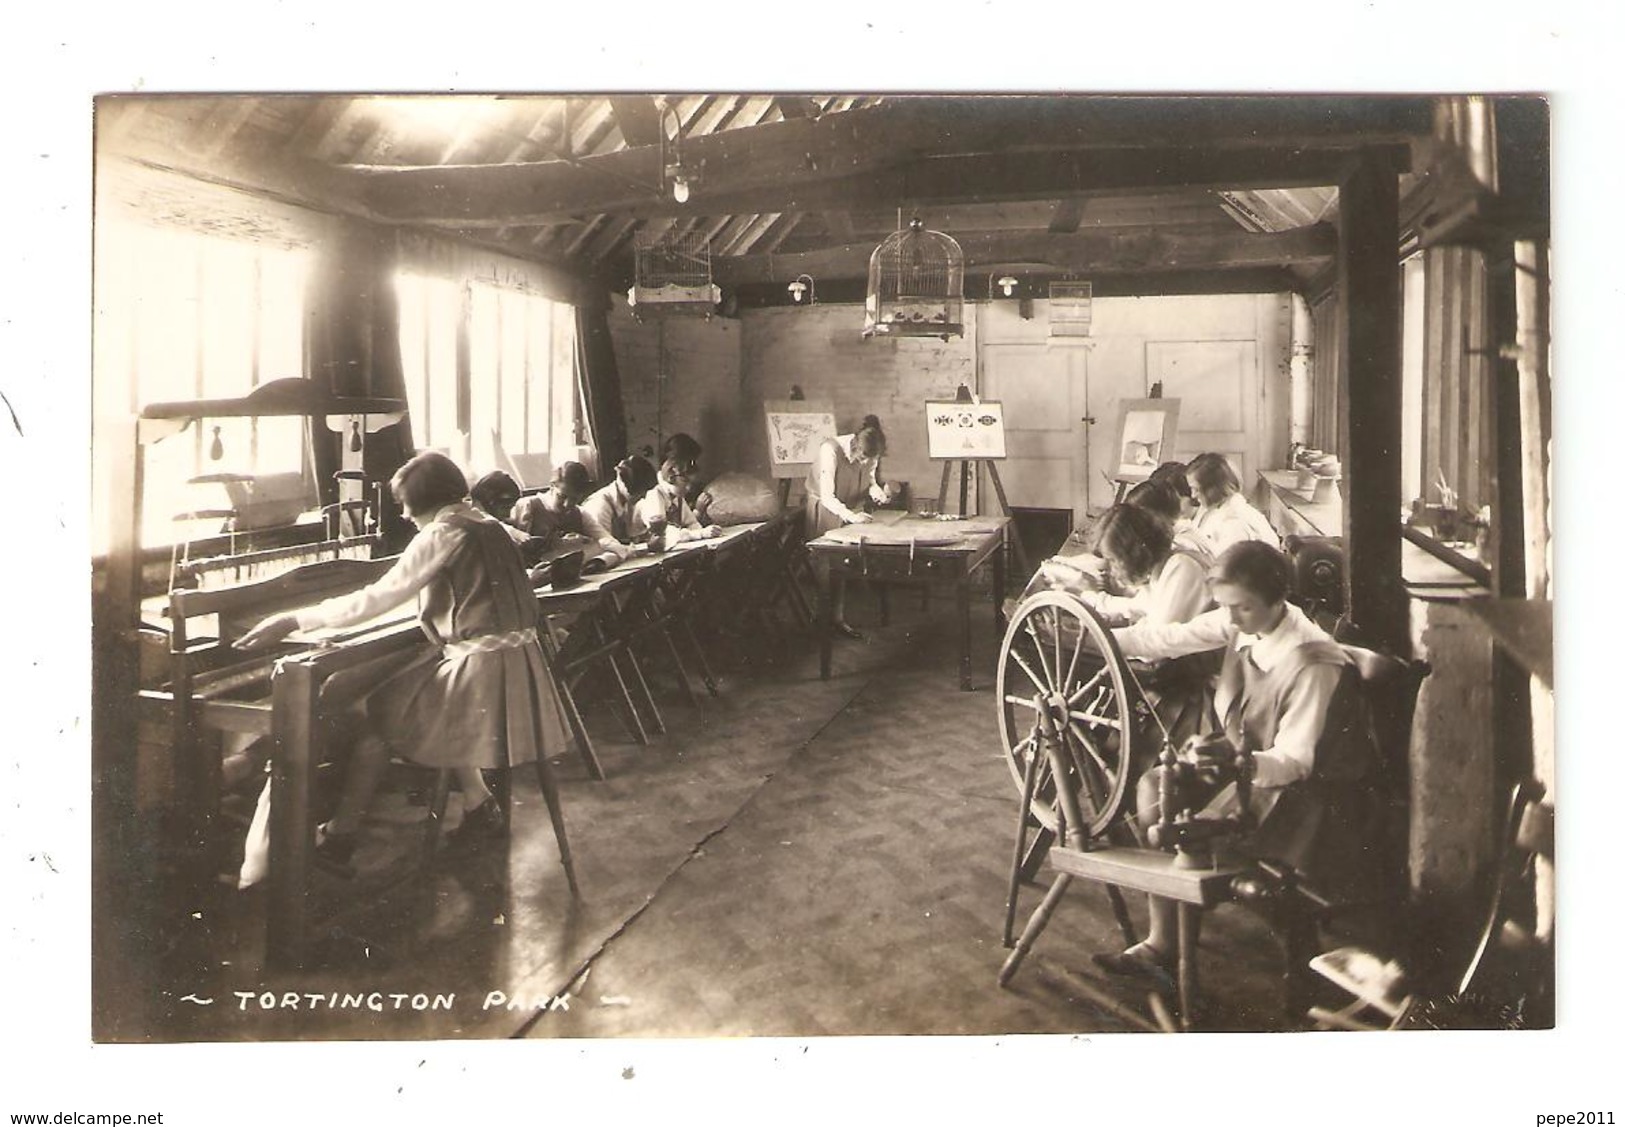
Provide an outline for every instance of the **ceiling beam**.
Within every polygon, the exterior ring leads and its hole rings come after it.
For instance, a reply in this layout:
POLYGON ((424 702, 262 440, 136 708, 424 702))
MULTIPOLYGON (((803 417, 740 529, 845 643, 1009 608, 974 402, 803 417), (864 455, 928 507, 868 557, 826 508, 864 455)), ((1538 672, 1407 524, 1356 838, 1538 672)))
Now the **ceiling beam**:
MULTIPOLYGON (((1333 257, 1336 251, 1336 231, 1329 224, 1317 225, 1277 234, 1163 234, 1149 228, 1139 233, 1054 235, 1042 234, 977 234, 960 239, 966 271, 1016 263, 1042 264, 1060 270, 1105 274, 1244 269, 1314 263, 1333 257)), ((874 246, 866 243, 797 254, 723 257, 712 260, 717 282, 734 285, 764 282, 786 282, 805 272, 821 280, 865 275, 874 246)))
MULTIPOLYGON (((1232 98, 1154 99, 904 98, 866 109, 687 137, 683 157, 703 170, 693 207, 713 195, 767 188, 776 192, 880 172, 930 157, 991 157, 1021 166, 1043 153, 1091 164, 1084 151, 1102 150, 1100 159, 1139 157, 1132 187, 1169 182, 1157 173, 1157 163, 1192 152, 1233 156, 1257 155, 1260 174, 1272 161, 1292 167, 1323 160, 1324 151, 1393 143, 1406 145, 1431 125, 1430 117, 1401 114, 1396 106, 1426 105, 1423 99, 1374 100, 1390 109, 1357 111, 1374 99, 1283 99, 1284 103, 1232 98)), ((356 167, 369 180, 369 195, 379 212, 402 221, 517 222, 556 212, 615 210, 637 213, 655 200, 659 173, 656 147, 643 146, 575 161, 488 166, 356 167), (649 183, 647 194, 628 185, 649 183)), ((755 207, 727 207, 732 212, 805 208, 799 201, 778 200, 755 207)))
POLYGON ((1049 234, 1071 234, 1077 231, 1082 221, 1086 200, 1080 197, 1071 197, 1058 201, 1048 227, 1049 234))
POLYGON ((660 117, 654 99, 648 96, 613 96, 608 99, 626 146, 633 147, 658 144, 660 137, 660 117))
MULTIPOLYGON (((1355 157, 1349 150, 1219 150, 1189 148, 1166 151, 1132 149, 1082 153, 999 153, 923 159, 837 176, 808 171, 780 178, 763 177, 747 165, 729 169, 706 161, 686 205, 657 193, 658 160, 651 155, 640 178, 608 179, 608 168, 584 160, 569 171, 577 177, 570 190, 580 207, 549 209, 541 189, 524 186, 525 176, 511 173, 517 166, 473 167, 454 188, 448 180, 438 189, 421 180, 415 197, 368 193, 378 210, 402 221, 468 224, 559 222, 581 214, 608 210, 645 219, 672 214, 731 214, 789 210, 830 211, 1061 198, 1146 190, 1304 187, 1338 182, 1355 157)), ((704 138, 685 146, 685 163, 697 163, 690 153, 704 138)))

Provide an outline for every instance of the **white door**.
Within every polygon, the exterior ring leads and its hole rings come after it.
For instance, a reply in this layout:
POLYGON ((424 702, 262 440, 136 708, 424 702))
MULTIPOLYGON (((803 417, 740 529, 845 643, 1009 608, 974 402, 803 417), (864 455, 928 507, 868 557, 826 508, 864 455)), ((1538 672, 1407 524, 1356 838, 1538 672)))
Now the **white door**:
POLYGON ((1148 388, 1160 380, 1165 397, 1179 399, 1178 436, 1171 458, 1186 462, 1199 453, 1214 451, 1227 456, 1243 485, 1244 493, 1249 491, 1259 465, 1260 401, 1257 385, 1256 343, 1251 340, 1147 342, 1146 364, 1148 388))
MULTIPOLYGON (((1090 506, 1089 446, 1087 349, 1014 342, 982 344, 981 353, 983 398, 1002 402, 1008 457, 997 465, 1011 507, 1071 509, 1076 523, 1086 519, 1090 506)), ((991 506, 984 500, 984 512, 991 506)))

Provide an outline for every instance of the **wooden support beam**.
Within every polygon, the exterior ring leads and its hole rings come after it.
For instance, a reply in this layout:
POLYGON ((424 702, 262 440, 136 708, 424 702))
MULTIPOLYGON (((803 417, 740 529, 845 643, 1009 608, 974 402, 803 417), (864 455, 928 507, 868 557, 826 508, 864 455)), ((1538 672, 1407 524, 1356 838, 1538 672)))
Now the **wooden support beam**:
POLYGON ((815 100, 802 96, 777 96, 775 102, 785 120, 810 118, 821 112, 821 107, 815 100))
POLYGON ((842 245, 853 244, 856 240, 850 213, 844 210, 832 210, 823 212, 823 218, 832 238, 842 245))
POLYGON ((795 229, 805 217, 803 212, 784 213, 775 228, 770 232, 761 245, 761 252, 770 254, 776 252, 778 248, 795 229))
POLYGON ((659 112, 653 98, 641 95, 611 96, 609 101, 614 117, 627 147, 658 145, 661 136, 659 112))
MULTIPOLYGON (((1282 118, 1279 106, 1267 114, 1237 112, 1242 126, 1203 111, 1212 99, 1197 99, 1144 136, 1127 127, 1148 119, 1143 107, 1130 115, 1108 100, 1012 100, 906 99, 863 110, 688 137, 683 155, 706 170, 696 194, 710 211, 736 213, 819 207, 799 194, 802 188, 840 180, 846 192, 862 191, 865 176, 893 170, 893 178, 867 201, 879 205, 907 200, 984 198, 987 186, 1008 193, 1007 198, 1040 198, 1047 193, 1183 184, 1272 187, 1337 182, 1351 147, 1376 143, 1393 131, 1391 121, 1376 120, 1352 138, 1320 121, 1282 118), (773 198, 741 202, 713 198, 765 187, 773 198), (1280 131, 1262 134, 1244 127, 1249 119, 1268 120, 1280 131), (955 167, 952 157, 974 162, 955 167)), ((626 191, 627 184, 658 183, 657 153, 643 147, 565 163, 356 169, 369 177, 375 207, 395 219, 426 221, 484 216, 493 225, 554 212, 642 209, 659 202, 655 192, 626 191)), ((1408 137, 1392 141, 1408 154, 1408 137)))
POLYGON ((1408 598, 1401 576, 1401 437, 1402 429, 1400 272, 1394 257, 1398 241, 1398 176, 1391 164, 1377 154, 1360 161, 1340 187, 1338 280, 1344 315, 1339 324, 1341 416, 1347 429, 1342 445, 1345 470, 1344 536, 1347 554, 1348 604, 1352 620, 1380 649, 1401 656, 1409 655, 1408 598))
POLYGON ((724 250, 725 255, 736 256, 746 254, 767 232, 780 218, 780 213, 767 213, 756 218, 735 241, 724 250))
POLYGON ((1050 234, 1071 234, 1078 231, 1087 201, 1079 196, 1061 200, 1057 203, 1048 228, 1050 234))
MULTIPOLYGON (((1329 260, 1337 251, 1336 231, 1328 224, 1277 234, 1163 234, 1151 229, 1132 234, 1091 233, 1066 236, 1041 234, 974 234, 960 239, 967 269, 1016 262, 1041 262, 1062 270, 1087 270, 1094 275, 1172 270, 1198 271, 1280 266, 1329 260)), ((792 255, 755 255, 725 259, 714 264, 718 283, 787 282, 803 272, 820 279, 864 276, 875 245, 864 243, 792 255)))

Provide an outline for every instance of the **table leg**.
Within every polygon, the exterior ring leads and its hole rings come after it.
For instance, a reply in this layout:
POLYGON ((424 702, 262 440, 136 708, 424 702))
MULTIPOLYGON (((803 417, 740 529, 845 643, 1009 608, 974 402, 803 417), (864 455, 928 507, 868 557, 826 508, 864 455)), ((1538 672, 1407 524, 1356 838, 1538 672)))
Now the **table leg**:
POLYGON ((1005 596, 1006 575, 1005 542, 1003 538, 992 554, 992 593, 996 630, 1001 639, 1007 626, 1003 605, 1005 596))
POLYGON ((970 583, 967 576, 957 581, 955 587, 956 610, 959 624, 959 661, 960 687, 962 691, 972 691, 971 656, 970 599, 970 583))
POLYGON ((1189 1031, 1193 1024, 1194 1011, 1199 989, 1197 970, 1197 929, 1200 918, 1201 908, 1197 905, 1180 901, 1177 908, 1178 954, 1177 979, 1179 1006, 1179 1022, 1182 1030, 1189 1031))
POLYGON ((272 679, 273 705, 273 736, 266 953, 267 963, 280 970, 303 966, 309 939, 309 893, 314 835, 311 817, 312 776, 319 752, 315 686, 311 668, 301 661, 282 662, 272 679))
POLYGON ((839 580, 832 575, 828 563, 820 561, 815 565, 817 608, 817 627, 819 636, 820 680, 829 680, 831 675, 834 595, 833 587, 839 580))

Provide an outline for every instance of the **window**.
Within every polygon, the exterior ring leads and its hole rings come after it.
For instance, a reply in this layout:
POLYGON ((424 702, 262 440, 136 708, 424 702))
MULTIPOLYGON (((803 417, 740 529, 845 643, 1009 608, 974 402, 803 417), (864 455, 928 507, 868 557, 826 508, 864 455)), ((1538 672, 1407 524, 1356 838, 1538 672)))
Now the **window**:
POLYGON ((1407 259, 1403 266, 1402 486, 1407 503, 1413 505, 1412 528, 1456 553, 1476 562, 1483 556, 1495 492, 1496 455, 1491 411, 1492 349, 1487 307, 1487 276, 1482 253, 1463 247, 1436 247, 1407 259))
POLYGON ((417 445, 446 452, 473 474, 498 467, 517 472, 527 485, 541 484, 553 464, 575 456, 579 412, 574 371, 574 319, 572 307, 514 288, 476 281, 466 286, 405 272, 398 276, 403 371, 417 445), (466 339, 466 362, 459 363, 459 333, 466 339))
MULTIPOLYGON (((309 253, 300 249, 114 219, 99 224, 96 247, 95 352, 95 414, 104 425, 117 425, 154 402, 243 396, 266 381, 303 375, 303 304, 309 253)), ((204 473, 304 474, 305 424, 298 418, 218 419, 146 448, 141 543, 149 547, 220 530, 191 528, 176 522, 176 514, 210 504, 188 480, 204 473)), ((130 470, 97 462, 96 491, 104 506, 129 503, 112 493, 119 476, 130 470)), ((103 555, 108 547, 106 521, 96 521, 92 551, 103 555)))

